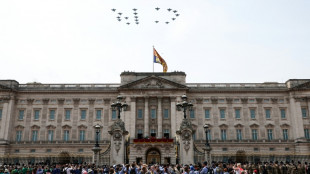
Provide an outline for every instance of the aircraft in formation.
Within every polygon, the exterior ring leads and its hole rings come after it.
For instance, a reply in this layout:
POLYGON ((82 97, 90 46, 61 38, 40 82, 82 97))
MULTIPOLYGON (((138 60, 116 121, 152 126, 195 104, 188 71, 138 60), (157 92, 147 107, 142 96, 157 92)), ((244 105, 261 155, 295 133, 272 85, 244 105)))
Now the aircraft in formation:
MULTIPOLYGON (((180 14, 179 14, 177 10, 174 10, 170 8, 168 8, 167 11, 169 12, 173 12, 172 15, 173 13, 176 17, 171 18, 171 21, 168 21, 162 23, 168 24, 172 21, 175 21, 180 14)), ((128 16, 121 18, 123 17, 121 17, 123 13, 121 12, 117 12, 119 13, 115 13, 119 15, 116 17, 119 22, 121 22, 123 18, 127 21, 125 23, 128 25, 130 25, 129 18, 128 16)), ((134 19, 134 22, 131 22, 137 24, 138 26, 139 22, 139 19, 137 11, 139 9, 133 8, 132 11, 133 9, 133 13, 134 17, 130 19, 134 19)), ((159 7, 156 7, 155 10, 158 11, 162 8, 159 7)), ((155 22, 157 25, 160 21, 159 20, 155 20, 155 22)), ((114 8, 112 9, 110 9, 114 12, 118 11, 114 8)))

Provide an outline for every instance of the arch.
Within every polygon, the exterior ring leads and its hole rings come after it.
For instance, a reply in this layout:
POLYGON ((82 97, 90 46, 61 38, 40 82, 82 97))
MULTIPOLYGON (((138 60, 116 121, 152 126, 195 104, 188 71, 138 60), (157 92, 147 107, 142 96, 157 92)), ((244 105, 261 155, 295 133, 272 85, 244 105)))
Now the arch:
POLYGON ((238 150, 236 153, 236 162, 240 163, 244 163, 246 160, 246 152, 243 150, 238 150))
POLYGON ((65 151, 63 151, 59 153, 59 163, 62 164, 66 164, 70 163, 70 156, 69 152, 65 151))
POLYGON ((159 149, 154 147, 150 148, 146 151, 145 157, 147 165, 148 164, 152 164, 159 163, 160 165, 161 161, 161 154, 159 149))

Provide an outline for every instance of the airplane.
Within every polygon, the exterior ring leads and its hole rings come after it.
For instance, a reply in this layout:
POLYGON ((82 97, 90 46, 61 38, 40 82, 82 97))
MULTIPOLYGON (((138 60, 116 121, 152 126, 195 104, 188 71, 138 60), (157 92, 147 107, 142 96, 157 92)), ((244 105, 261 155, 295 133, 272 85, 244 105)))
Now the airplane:
POLYGON ((176 10, 172 11, 175 13, 178 11, 176 10))
POLYGON ((166 10, 170 11, 169 12, 173 9, 170 8, 166 10))
POLYGON ((122 13, 117 13, 120 15, 122 15, 122 13))
POLYGON ((120 16, 117 16, 118 19, 120 19, 120 16))
POLYGON ((179 16, 179 14, 176 14, 176 16, 179 16))
POLYGON ((139 23, 140 22, 136 22, 137 26, 139 23))
POLYGON ((125 17, 126 21, 128 18, 129 17, 125 17))
POLYGON ((137 11, 138 10, 134 8, 133 11, 137 11))
POLYGON ((177 18, 172 18, 172 20, 175 20, 177 18))
POLYGON ((161 8, 158 7, 154 9, 158 10, 157 11, 161 8))
POLYGON ((118 19, 118 21, 121 21, 121 19, 118 19))
POLYGON ((138 18, 138 16, 133 16, 136 18, 138 18))
POLYGON ((160 21, 155 21, 155 23, 158 23, 160 21))
POLYGON ((117 10, 113 8, 114 9, 110 9, 114 12, 117 10))
POLYGON ((166 22, 166 24, 169 24, 169 22, 166 22))
POLYGON ((140 21, 137 19, 135 19, 135 21, 140 21))
POLYGON ((136 13, 132 13, 136 15, 139 13, 134 12, 136 13))
POLYGON ((126 23, 128 25, 131 23, 128 23, 130 22, 126 23))

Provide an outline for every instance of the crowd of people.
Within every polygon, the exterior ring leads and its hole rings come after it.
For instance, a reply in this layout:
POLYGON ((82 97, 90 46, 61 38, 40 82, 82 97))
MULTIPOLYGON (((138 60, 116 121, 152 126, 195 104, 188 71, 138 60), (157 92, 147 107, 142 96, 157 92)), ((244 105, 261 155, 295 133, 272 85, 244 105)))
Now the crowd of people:
POLYGON ((31 164, 27 165, 23 164, 4 164, 0 166, 0 174, 310 174, 310 166, 307 162, 303 163, 300 162, 294 163, 294 161, 285 163, 276 161, 275 162, 253 163, 235 163, 213 162, 210 165, 206 162, 196 164, 184 165, 161 165, 155 164, 151 165, 143 164, 138 164, 134 163, 121 165, 121 164, 110 166, 103 165, 101 166, 97 166, 93 164, 59 164, 49 165, 41 163, 39 164, 31 164))

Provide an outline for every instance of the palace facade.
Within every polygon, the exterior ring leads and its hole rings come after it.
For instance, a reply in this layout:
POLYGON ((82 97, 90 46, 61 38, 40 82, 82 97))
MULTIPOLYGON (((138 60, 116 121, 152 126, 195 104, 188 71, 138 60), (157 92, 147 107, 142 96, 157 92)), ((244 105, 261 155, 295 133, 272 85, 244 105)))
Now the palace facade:
POLYGON ((55 163, 72 163, 93 162, 93 148, 95 144, 96 136, 95 125, 100 125, 99 142, 101 151, 99 156, 101 164, 114 164, 110 152, 115 149, 124 151, 122 158, 126 162, 141 161, 145 163, 181 163, 183 147, 180 143, 181 136, 177 133, 184 117, 183 112, 177 110, 176 104, 182 101, 181 96, 186 94, 189 102, 193 103, 193 109, 187 113, 187 119, 191 122, 193 130, 192 135, 193 145, 189 150, 193 155, 193 162, 201 162, 206 159, 205 146, 207 136, 210 143, 211 159, 215 161, 278 161, 296 160, 305 161, 310 159, 310 79, 291 79, 284 83, 186 83, 186 74, 182 72, 158 73, 146 73, 122 72, 120 84, 48 84, 34 83, 20 84, 14 80, 0 80, 0 164, 7 163, 36 163, 40 162, 55 163), (112 141, 111 128, 117 119, 118 114, 116 110, 111 109, 111 104, 116 101, 118 95, 124 96, 122 102, 128 103, 128 108, 120 113, 127 133, 124 137, 124 148, 118 148, 119 144, 112 141), (209 129, 205 135, 203 125, 209 124, 209 129))

